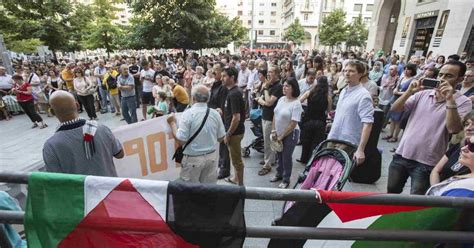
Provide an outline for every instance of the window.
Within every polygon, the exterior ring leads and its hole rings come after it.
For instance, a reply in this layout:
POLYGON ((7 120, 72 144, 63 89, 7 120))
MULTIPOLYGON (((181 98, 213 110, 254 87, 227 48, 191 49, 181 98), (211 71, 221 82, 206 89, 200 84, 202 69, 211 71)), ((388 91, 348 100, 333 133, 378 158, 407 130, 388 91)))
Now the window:
POLYGON ((243 15, 243 11, 239 10, 238 12, 238 16, 242 16, 243 15))
POLYGON ((275 33, 275 30, 270 30, 270 35, 275 35, 276 31, 275 33))
POLYGON ((359 17, 352 17, 352 23, 356 22, 358 18, 359 17))
POLYGON ((276 11, 271 11, 271 16, 276 16, 276 11))
POLYGON ((261 25, 265 24, 264 23, 264 20, 260 20, 257 22, 261 25))
POLYGON ((262 6, 266 5, 262 2, 258 4, 260 5, 258 6, 262 6))
POLYGON ((263 16, 264 15, 264 11, 259 11, 259 16, 263 16))
POLYGON ((364 20, 365 23, 368 24, 371 22, 371 17, 365 17, 364 20))
POLYGON ((307 21, 308 19, 308 14, 304 14, 304 20, 307 21))
POLYGON ((264 34, 263 30, 258 30, 258 35, 263 35, 264 34))
POLYGON ((277 21, 273 19, 271 20, 270 21, 271 24, 275 24, 276 22, 277 21))
POLYGON ((252 11, 249 11, 248 14, 250 16, 252 16, 252 11))
POLYGON ((277 3, 276 2, 272 2, 271 5, 272 7, 276 7, 277 5, 277 3))
POLYGON ((252 21, 250 20, 248 20, 248 25, 251 25, 252 23, 252 21))
POLYGON ((363 11, 362 10, 363 5, 361 4, 354 4, 354 11, 359 12, 363 11))
POLYGON ((372 4, 367 4, 366 7, 366 11, 368 12, 372 12, 373 10, 374 5, 372 4))

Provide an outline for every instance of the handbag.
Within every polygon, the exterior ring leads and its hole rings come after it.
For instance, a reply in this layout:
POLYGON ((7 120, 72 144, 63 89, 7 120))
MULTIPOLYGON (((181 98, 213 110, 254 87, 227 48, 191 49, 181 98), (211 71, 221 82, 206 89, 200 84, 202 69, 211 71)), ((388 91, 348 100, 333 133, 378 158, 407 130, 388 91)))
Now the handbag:
POLYGON ((181 163, 184 156, 184 154, 183 153, 187 146, 195 139, 202 129, 208 117, 210 110, 208 107, 207 110, 203 120, 200 126, 196 132, 193 135, 185 144, 184 146, 179 146, 176 150, 174 154, 172 159, 176 162, 179 163, 181 163))

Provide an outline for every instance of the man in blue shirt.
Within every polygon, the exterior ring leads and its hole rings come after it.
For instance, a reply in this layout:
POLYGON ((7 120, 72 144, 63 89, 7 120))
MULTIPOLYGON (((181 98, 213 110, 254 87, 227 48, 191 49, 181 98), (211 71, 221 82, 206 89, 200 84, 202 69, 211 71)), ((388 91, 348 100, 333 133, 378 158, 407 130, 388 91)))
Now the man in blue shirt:
MULTIPOLYGON (((360 164, 364 162, 365 158, 365 149, 372 127, 374 120, 373 116, 374 110, 372 99, 370 94, 361 84, 360 79, 365 73, 365 68, 363 63, 359 61, 349 61, 344 69, 344 75, 348 83, 348 87, 344 88, 341 92, 337 105, 334 120, 329 134, 327 139, 332 139, 341 140, 358 146, 353 156, 357 163, 360 164)), ((343 149, 345 147, 339 147, 343 149)))

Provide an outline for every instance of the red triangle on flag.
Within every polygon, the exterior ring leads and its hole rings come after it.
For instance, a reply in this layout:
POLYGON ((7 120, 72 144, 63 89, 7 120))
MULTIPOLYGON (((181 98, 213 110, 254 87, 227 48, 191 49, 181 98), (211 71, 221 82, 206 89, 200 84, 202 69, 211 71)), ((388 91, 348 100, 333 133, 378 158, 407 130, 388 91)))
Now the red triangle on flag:
POLYGON ((165 221, 160 215, 143 197, 135 188, 130 181, 127 179, 122 182, 101 201, 78 225, 59 245, 60 248, 79 247, 149 247, 198 248, 198 246, 189 243, 172 231, 165 221))

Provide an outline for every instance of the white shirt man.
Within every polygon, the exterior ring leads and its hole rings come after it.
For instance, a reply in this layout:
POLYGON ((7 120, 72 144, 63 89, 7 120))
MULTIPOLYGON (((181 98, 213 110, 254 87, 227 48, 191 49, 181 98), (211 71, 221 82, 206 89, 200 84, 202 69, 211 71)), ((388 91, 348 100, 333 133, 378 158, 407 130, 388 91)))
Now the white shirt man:
POLYGON ((240 70, 239 70, 237 83, 238 87, 242 89, 247 87, 249 79, 251 73, 249 69, 247 67, 247 63, 244 61, 242 61, 240 65, 240 70))
POLYGON ((180 177, 183 181, 201 183, 217 183, 217 169, 219 154, 217 151, 218 144, 224 139, 225 133, 225 128, 221 116, 216 110, 208 108, 207 103, 210 96, 210 91, 204 84, 192 89, 193 103, 192 107, 183 112, 180 119, 178 127, 176 125, 176 121, 173 114, 168 117, 168 122, 170 125, 174 136, 180 144, 184 145, 196 133, 203 122, 207 111, 209 110, 208 116, 202 129, 196 137, 185 148, 183 152, 184 156, 182 161, 181 168, 180 177))

